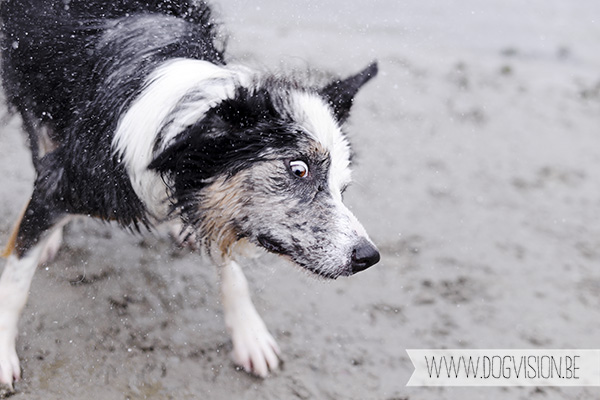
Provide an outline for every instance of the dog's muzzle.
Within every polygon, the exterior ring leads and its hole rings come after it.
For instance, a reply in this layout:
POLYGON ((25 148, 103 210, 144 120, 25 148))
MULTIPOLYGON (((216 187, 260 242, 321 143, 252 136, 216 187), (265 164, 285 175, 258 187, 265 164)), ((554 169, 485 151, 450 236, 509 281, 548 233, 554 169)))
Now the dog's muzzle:
POLYGON ((353 250, 351 260, 352 274, 365 270, 380 261, 380 254, 377 248, 371 243, 367 240, 363 238, 358 243, 353 250))

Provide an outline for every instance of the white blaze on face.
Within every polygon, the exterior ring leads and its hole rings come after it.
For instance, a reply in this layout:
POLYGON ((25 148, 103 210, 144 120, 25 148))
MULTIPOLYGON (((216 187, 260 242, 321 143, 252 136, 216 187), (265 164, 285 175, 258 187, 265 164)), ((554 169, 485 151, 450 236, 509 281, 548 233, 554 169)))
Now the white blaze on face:
POLYGON ((331 163, 328 181, 332 196, 336 201, 338 209, 348 218, 344 221, 337 221, 344 226, 341 230, 351 232, 352 236, 365 238, 370 241, 367 233, 362 225, 348 208, 342 203, 341 190, 351 182, 350 158, 350 145, 329 107, 320 96, 301 92, 291 93, 291 103, 294 120, 315 140, 321 144, 330 153, 331 163))
POLYGON ((335 198, 341 200, 341 191, 343 187, 350 183, 351 178, 350 161, 350 149, 349 142, 343 134, 338 123, 332 113, 329 107, 319 95, 302 92, 296 92, 291 94, 291 104, 293 112, 293 118, 310 136, 324 147, 330 153, 331 163, 329 177, 329 183, 332 194, 335 198))

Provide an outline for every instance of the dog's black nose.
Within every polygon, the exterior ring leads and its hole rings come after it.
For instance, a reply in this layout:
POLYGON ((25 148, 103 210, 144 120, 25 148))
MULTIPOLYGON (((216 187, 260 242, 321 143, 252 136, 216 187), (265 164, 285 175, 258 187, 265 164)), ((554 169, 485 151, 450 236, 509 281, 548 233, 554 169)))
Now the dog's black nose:
POLYGON ((356 246, 353 250, 352 255, 351 263, 352 269, 352 273, 356 273, 364 270, 379 262, 380 258, 380 254, 375 246, 365 239, 361 239, 361 240, 356 246))

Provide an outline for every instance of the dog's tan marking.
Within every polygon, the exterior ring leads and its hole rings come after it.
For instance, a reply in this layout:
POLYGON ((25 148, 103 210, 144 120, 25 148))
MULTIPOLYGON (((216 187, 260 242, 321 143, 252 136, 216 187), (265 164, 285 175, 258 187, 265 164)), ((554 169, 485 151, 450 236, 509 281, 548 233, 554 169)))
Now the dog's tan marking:
POLYGON ((16 223, 15 224, 12 231, 7 244, 1 255, 4 258, 8 258, 12 254, 16 247, 16 243, 19 229, 26 210, 29 204, 29 200, 23 208, 16 223))
POLYGON ((206 239, 206 243, 215 243, 222 255, 229 255, 233 246, 238 240, 238 234, 232 223, 242 207, 245 197, 241 195, 240 190, 242 190, 245 171, 240 173, 228 179, 221 177, 208 188, 205 195, 200 202, 204 219, 202 227, 206 239))

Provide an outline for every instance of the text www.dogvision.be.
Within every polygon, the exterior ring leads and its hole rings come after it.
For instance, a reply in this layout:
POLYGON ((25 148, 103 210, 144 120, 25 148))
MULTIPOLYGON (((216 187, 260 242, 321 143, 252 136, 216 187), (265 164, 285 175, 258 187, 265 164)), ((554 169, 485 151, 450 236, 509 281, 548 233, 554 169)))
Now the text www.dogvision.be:
POLYGON ((415 369, 406 386, 600 386, 600 350, 469 350, 465 349, 455 350, 445 350, 432 349, 428 350, 407 350, 415 369))

